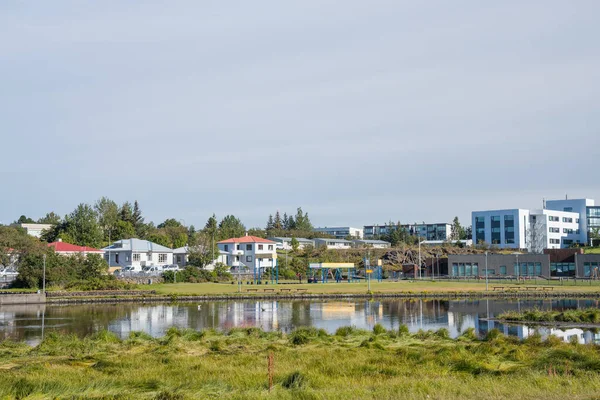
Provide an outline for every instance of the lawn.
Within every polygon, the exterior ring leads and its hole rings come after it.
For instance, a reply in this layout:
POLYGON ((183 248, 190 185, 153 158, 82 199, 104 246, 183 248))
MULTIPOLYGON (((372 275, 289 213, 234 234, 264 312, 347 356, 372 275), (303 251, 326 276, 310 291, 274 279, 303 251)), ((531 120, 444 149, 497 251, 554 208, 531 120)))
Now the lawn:
MULTIPOLYGON (((466 282, 438 281, 400 281, 398 282, 371 282, 371 289, 373 293, 427 292, 431 293, 440 292, 469 292, 473 291, 480 292, 486 290, 485 282, 477 281, 466 282)), ((264 289, 276 288, 276 290, 289 288, 294 289, 307 289, 307 293, 316 294, 356 294, 367 293, 367 283, 362 281, 357 283, 324 283, 305 284, 253 285, 242 284, 242 292, 247 293, 248 289, 259 289, 259 293, 264 293, 264 289)), ((161 294, 194 295, 204 295, 233 294, 238 292, 238 285, 227 283, 178 283, 176 284, 157 284, 144 287, 155 290, 161 294)), ((572 282, 544 281, 537 281, 537 286, 553 286, 556 290, 576 292, 595 292, 600 291, 600 281, 581 281, 576 285, 572 282)), ((526 283, 514 284, 489 282, 489 290, 492 291, 494 286, 503 286, 507 289, 518 288, 525 286, 536 286, 536 281, 530 281, 526 283)))
POLYGON ((585 254, 600 254, 600 247, 594 247, 592 248, 587 248, 583 251, 585 251, 585 254))
POLYGON ((565 343, 554 337, 546 341, 535 335, 523 341, 513 337, 505 337, 493 329, 484 340, 477 339, 472 328, 456 339, 450 339, 446 330, 408 334, 406 327, 390 332, 376 324, 372 332, 342 327, 334 335, 312 328, 299 329, 288 335, 280 332, 263 332, 255 328, 235 329, 227 333, 169 330, 166 337, 154 339, 146 334, 133 332, 127 340, 120 340, 113 333, 102 332, 83 339, 50 333, 38 347, 31 348, 22 343, 0 342, 0 398, 35 399, 148 399, 165 400, 206 399, 419 399, 583 399, 596 398, 600 390, 600 353, 597 346, 565 343), (271 354, 273 362, 271 391, 269 391, 267 360, 271 354))

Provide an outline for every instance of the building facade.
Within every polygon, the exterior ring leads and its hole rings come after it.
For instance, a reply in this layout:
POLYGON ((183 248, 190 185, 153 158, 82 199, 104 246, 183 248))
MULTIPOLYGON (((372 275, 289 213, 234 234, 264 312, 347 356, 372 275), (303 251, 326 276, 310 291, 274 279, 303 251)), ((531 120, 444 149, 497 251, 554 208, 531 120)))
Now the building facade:
POLYGON ((335 239, 319 238, 315 238, 314 241, 316 247, 320 247, 324 246, 328 249, 348 249, 352 248, 352 242, 344 239, 335 239))
POLYGON ((26 223, 21 223, 23 224, 19 224, 20 227, 26 230, 26 233, 31 236, 33 236, 37 238, 40 238, 43 232, 51 229, 53 225, 49 224, 26 223))
POLYGON ((578 228, 581 233, 580 239, 582 244, 589 244, 595 230, 600 230, 600 206, 595 206, 595 201, 592 199, 566 199, 564 200, 549 200, 545 202, 545 209, 568 212, 573 212, 578 214, 579 224, 578 228))
MULTIPOLYGON (((429 224, 424 223, 420 224, 401 224, 400 228, 404 230, 407 234, 421 238, 425 240, 447 240, 451 238, 452 230, 452 225, 448 223, 435 223, 429 224)), ((363 230, 364 234, 364 238, 370 239, 376 237, 387 235, 398 229, 398 225, 390 224, 383 225, 374 225, 364 226, 363 230)))
POLYGON ((363 229, 359 228, 347 227, 325 227, 323 228, 314 228, 315 232, 325 233, 338 239, 343 239, 347 237, 350 237, 358 239, 363 239, 363 229))
POLYGON ((233 238, 221 241, 217 243, 221 257, 224 256, 224 264, 233 268, 240 268, 252 271, 263 268, 275 268, 277 260, 276 242, 258 237, 252 236, 245 236, 237 238, 233 238))
POLYGON ((354 245, 354 247, 359 248, 381 248, 379 249, 391 248, 391 243, 386 241, 380 240, 358 239, 352 241, 354 245))
MULTIPOLYGON (((291 241, 292 243, 292 238, 286 237, 272 237, 267 239, 275 242, 278 249, 287 250, 292 250, 291 241)), ((303 238, 296 238, 300 249, 303 249, 309 246, 315 247, 314 241, 309 239, 303 238)))
POLYGON ((540 253, 545 249, 567 248, 578 243, 585 243, 584 238, 581 233, 580 225, 581 221, 579 213, 546 209, 538 210, 516 209, 478 211, 472 212, 472 237, 473 243, 478 244, 483 242, 502 248, 527 249, 533 252, 540 253))
POLYGON ((111 245, 102 249, 105 253, 104 256, 110 267, 119 267, 132 266, 138 268, 142 268, 146 266, 159 265, 168 265, 173 264, 173 250, 167 247, 145 240, 133 238, 116 241, 111 245))
MULTIPOLYGON (((185 268, 189 263, 189 246, 185 246, 173 250, 173 262, 181 268, 185 268)), ((214 256, 215 260, 205 266, 204 269, 212 271, 217 263, 226 264, 226 256, 220 255, 217 251, 214 256)))

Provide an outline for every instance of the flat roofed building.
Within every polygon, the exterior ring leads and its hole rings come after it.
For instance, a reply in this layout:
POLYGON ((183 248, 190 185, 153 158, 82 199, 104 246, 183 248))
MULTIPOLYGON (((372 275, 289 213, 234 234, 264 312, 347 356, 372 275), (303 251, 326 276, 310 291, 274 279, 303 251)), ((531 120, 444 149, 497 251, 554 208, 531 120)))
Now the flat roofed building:
POLYGON ((452 225, 448 223, 424 223, 420 224, 403 224, 399 225, 395 224, 373 225, 363 226, 364 238, 372 238, 387 235, 399 229, 403 229, 407 234, 425 239, 426 240, 446 240, 450 238, 452 233, 452 225))
MULTIPOLYGON (((268 239, 273 241, 277 243, 277 248, 284 250, 291 250, 292 248, 291 243, 293 238, 289 237, 272 237, 268 239)), ((298 242, 300 250, 310 246, 314 247, 315 245, 314 241, 310 239, 302 238, 295 238, 298 242)))
POLYGON ((314 241, 316 247, 320 247, 324 246, 328 249, 348 249, 352 248, 352 242, 344 239, 335 239, 319 238, 315 238, 314 241))
POLYGON ((51 229, 53 225, 49 224, 24 223, 18 225, 25 230, 28 235, 40 238, 44 231, 50 230, 51 229))
POLYGON ((379 248, 383 249, 384 248, 391 248, 391 243, 386 241, 380 240, 358 239, 352 241, 354 245, 354 247, 361 248, 379 248))
POLYGON ((317 232, 324 233, 328 235, 332 236, 338 239, 343 239, 347 237, 350 237, 358 239, 363 239, 363 229, 359 228, 350 227, 346 226, 347 227, 331 227, 315 228, 314 231, 317 232))

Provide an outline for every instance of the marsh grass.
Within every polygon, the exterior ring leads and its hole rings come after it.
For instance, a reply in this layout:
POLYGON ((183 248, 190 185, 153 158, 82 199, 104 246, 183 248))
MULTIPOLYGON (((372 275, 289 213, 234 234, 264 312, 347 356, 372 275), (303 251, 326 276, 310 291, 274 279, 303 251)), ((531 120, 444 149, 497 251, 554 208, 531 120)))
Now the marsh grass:
POLYGON ((473 330, 469 329, 456 339, 450 339, 447 329, 411 334, 402 329, 392 331, 378 325, 372 332, 345 326, 332 334, 315 328, 300 328, 287 335, 280 332, 267 332, 254 328, 237 328, 227 332, 169 329, 163 338, 152 338, 146 334, 133 332, 125 341, 106 331, 83 338, 67 335, 49 334, 41 344, 33 348, 10 341, 0 342, 0 398, 139 399, 261 399, 265 398, 300 399, 422 398, 441 399, 466 398, 590 398, 600 392, 600 352, 598 346, 565 343, 554 337, 544 341, 538 334, 521 341, 492 329, 483 340, 476 338, 473 330), (267 380, 267 354, 274 353, 274 390, 269 394, 267 380))
POLYGON ((551 310, 549 311, 536 308, 524 311, 512 311, 504 312, 497 317, 502 320, 511 321, 540 322, 564 322, 581 323, 600 324, 600 309, 594 308, 588 308, 572 310, 558 311, 551 310))

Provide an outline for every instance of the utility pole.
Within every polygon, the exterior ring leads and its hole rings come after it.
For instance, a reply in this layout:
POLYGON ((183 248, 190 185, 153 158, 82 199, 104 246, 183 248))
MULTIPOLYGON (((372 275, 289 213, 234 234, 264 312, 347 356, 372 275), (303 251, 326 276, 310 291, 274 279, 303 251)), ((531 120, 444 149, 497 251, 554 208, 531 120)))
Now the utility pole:
POLYGON ((44 254, 43 257, 43 279, 42 286, 43 286, 42 290, 45 295, 46 279, 46 254, 44 254))

